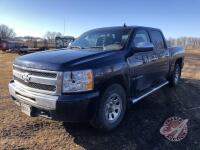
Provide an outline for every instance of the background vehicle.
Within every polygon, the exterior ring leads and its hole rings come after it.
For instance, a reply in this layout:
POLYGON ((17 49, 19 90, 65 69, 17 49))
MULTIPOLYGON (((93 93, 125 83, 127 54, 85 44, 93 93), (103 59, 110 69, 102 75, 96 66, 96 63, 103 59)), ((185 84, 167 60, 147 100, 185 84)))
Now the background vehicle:
POLYGON ((61 37, 57 37, 55 38, 56 44, 56 48, 64 48, 68 47, 70 43, 71 43, 76 39, 74 37, 70 36, 65 36, 61 37))
POLYGON ((10 50, 14 50, 19 49, 24 47, 24 43, 20 41, 10 40, 0 40, 0 49, 2 49, 2 51, 10 50))
POLYGON ((90 121, 93 126, 99 129, 106 131, 112 130, 118 126, 122 120, 130 102, 134 103, 146 96, 166 85, 176 86, 181 76, 181 70, 184 64, 184 51, 181 47, 168 48, 166 44, 165 39, 162 33, 159 29, 144 27, 131 26, 129 27, 113 27, 96 29, 86 32, 72 43, 68 49, 62 50, 41 52, 23 56, 16 59, 13 66, 13 70, 14 80, 9 83, 9 90, 15 102, 20 105, 23 112, 31 116, 45 116, 55 120, 75 122, 80 121, 90 121))
POLYGON ((40 51, 42 51, 50 49, 60 48, 64 48, 68 47, 70 43, 71 43, 76 39, 72 36, 64 36, 60 37, 56 37, 56 38, 52 40, 48 40, 40 38, 28 37, 19 37, 14 39, 10 39, 4 40, 0 39, 0 49, 3 51, 8 51, 6 50, 17 52, 20 54, 25 54, 32 53, 40 51))

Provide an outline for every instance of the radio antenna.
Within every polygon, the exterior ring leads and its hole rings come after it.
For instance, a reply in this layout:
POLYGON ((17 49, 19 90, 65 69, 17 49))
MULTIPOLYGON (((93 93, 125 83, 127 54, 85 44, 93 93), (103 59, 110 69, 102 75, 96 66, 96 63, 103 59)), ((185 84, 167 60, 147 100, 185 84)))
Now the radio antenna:
POLYGON ((64 36, 65 34, 65 17, 64 19, 64 36))

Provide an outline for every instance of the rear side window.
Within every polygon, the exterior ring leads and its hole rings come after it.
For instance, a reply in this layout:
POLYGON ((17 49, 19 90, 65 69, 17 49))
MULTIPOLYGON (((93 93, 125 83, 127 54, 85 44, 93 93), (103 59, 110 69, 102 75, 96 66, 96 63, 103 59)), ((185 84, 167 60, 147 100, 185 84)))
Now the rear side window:
POLYGON ((151 38, 153 43, 157 50, 158 49, 165 49, 165 47, 163 37, 160 31, 155 30, 151 30, 150 32, 151 38))

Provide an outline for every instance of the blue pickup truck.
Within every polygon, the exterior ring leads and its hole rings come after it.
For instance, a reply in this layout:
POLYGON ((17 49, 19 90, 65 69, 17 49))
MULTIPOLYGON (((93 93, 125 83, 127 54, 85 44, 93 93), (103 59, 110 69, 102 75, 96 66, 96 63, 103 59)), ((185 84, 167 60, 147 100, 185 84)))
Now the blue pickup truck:
POLYGON ((158 90, 165 85, 176 86, 180 79, 182 70, 184 63, 184 49, 180 47, 175 47, 171 48, 167 46, 166 42, 161 30, 155 28, 136 26, 121 26, 117 27, 110 27, 95 29, 86 32, 74 41, 69 47, 64 50, 50 50, 26 55, 19 57, 14 61, 13 68, 13 79, 9 84, 9 90, 13 99, 19 106, 23 112, 30 116, 43 116, 55 120, 66 122, 73 122, 86 121, 91 123, 94 127, 104 131, 109 131, 115 129, 123 119, 128 106, 138 101, 152 93, 158 90))

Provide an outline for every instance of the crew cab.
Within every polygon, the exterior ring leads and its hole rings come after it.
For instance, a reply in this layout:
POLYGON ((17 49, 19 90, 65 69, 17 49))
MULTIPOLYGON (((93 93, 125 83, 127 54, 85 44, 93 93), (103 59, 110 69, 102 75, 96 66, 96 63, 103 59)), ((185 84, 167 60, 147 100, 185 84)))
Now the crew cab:
POLYGON ((16 58, 13 65, 13 79, 9 84, 9 90, 12 98, 20 107, 23 112, 30 116, 43 116, 55 120, 66 122, 76 122, 85 121, 89 122, 95 127, 104 131, 109 131, 115 129, 121 122, 129 105, 138 101, 168 84, 171 86, 176 86, 180 79, 182 70, 184 63, 184 49, 180 47, 168 47, 161 30, 149 27, 133 26, 120 26, 116 27, 110 27, 95 29, 86 32, 74 41, 69 47, 64 50, 62 49, 50 50, 26 55, 16 58))

